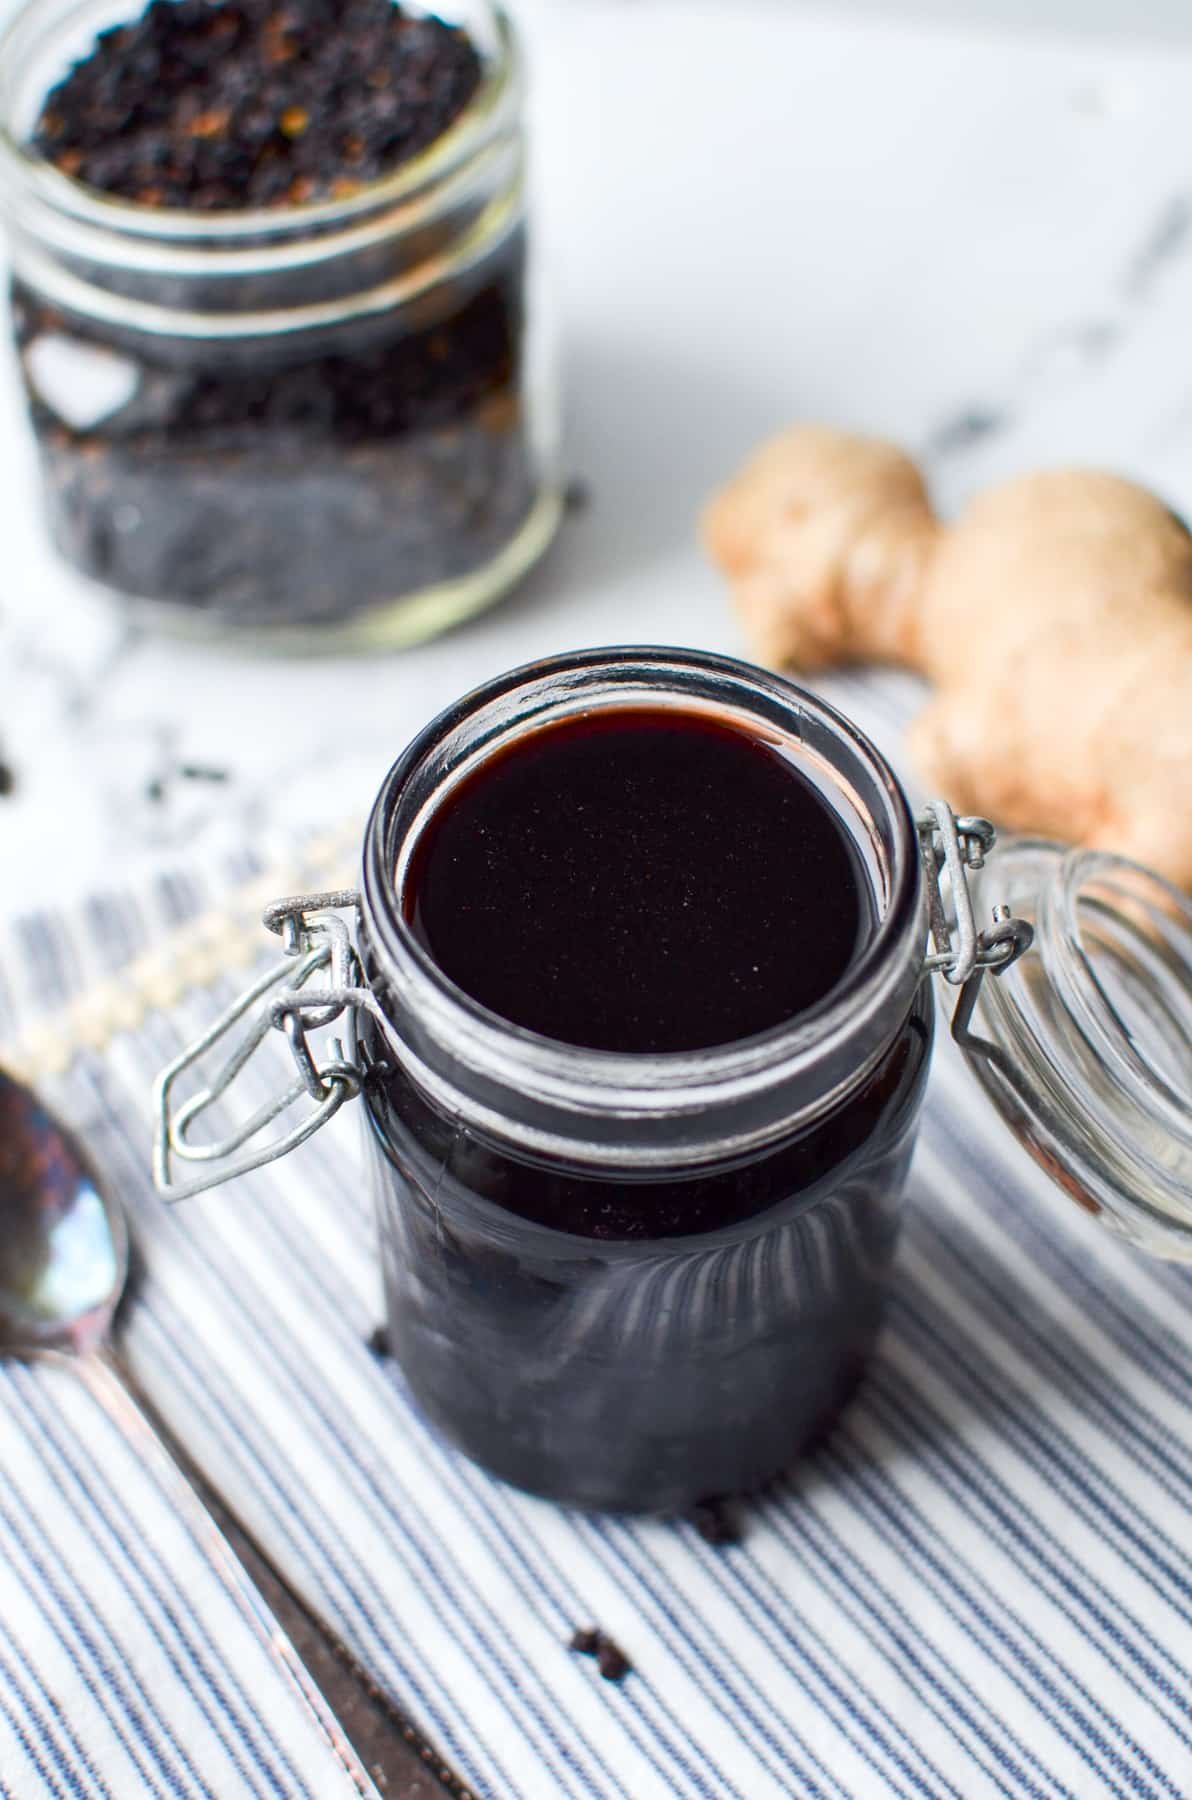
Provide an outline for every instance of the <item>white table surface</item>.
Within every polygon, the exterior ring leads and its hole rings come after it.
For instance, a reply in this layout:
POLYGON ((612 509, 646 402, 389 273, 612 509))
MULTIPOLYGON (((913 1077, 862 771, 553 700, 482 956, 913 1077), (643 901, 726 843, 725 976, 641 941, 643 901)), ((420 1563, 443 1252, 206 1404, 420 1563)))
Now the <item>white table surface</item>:
POLYGON ((928 452, 941 503, 951 506, 982 481, 1042 461, 1104 462, 1156 484, 1176 507, 1192 508, 1192 158, 1187 121, 1192 49, 1124 47, 1120 40, 968 30, 763 4, 598 4, 534 5, 524 14, 535 74, 532 108, 540 230, 554 278, 567 397, 569 470, 590 488, 590 502, 520 594, 465 629, 411 654, 365 660, 276 661, 131 638, 53 557, 42 534, 29 442, 8 358, 0 394, 0 479, 5 497, 0 585, 0 743, 18 778, 17 794, 0 802, 0 865, 8 909, 118 881, 190 843, 251 825, 278 790, 285 810, 325 822, 366 805, 381 773, 414 729, 450 698, 501 668, 559 649, 614 640, 668 641, 743 650, 722 586, 695 542, 700 501, 761 436, 796 418, 818 418, 893 434, 928 452), (218 765, 232 776, 220 787, 174 779, 178 761, 218 765))
POLYGON ((1192 10, 1185 0, 834 0, 779 0, 779 4, 795 4, 815 10, 853 11, 889 19, 909 17, 967 29, 974 24, 1016 33, 1059 33, 1101 37, 1113 34, 1132 42, 1192 42, 1192 10))

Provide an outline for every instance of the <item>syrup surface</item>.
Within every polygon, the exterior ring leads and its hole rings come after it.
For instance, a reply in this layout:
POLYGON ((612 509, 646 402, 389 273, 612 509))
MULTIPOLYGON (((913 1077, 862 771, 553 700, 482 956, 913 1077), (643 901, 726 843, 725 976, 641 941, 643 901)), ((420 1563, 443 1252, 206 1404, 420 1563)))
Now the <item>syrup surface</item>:
POLYGON ((788 756, 740 727, 695 711, 645 707, 600 711, 543 728, 493 755, 459 784, 427 822, 411 857, 401 899, 412 930, 439 967, 458 987, 495 1014, 547 1037, 578 1046, 630 1053, 679 1052, 732 1043, 796 1018, 825 999, 842 979, 873 926, 871 892, 856 849, 830 804, 788 756))

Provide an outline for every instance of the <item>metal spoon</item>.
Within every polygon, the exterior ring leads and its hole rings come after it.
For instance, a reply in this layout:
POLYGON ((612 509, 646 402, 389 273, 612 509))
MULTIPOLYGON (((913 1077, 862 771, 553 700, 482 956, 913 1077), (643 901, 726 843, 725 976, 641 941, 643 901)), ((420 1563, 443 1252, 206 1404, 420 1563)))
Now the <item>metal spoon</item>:
MULTIPOLYGON (((288 1636, 270 1635, 281 1661, 332 1738, 363 1796, 381 1797, 352 1745, 359 1741, 373 1767, 383 1765, 393 1793, 424 1794, 429 1762, 449 1792, 462 1796, 463 1787, 379 1691, 344 1646, 291 1589, 264 1552, 211 1487, 118 1356, 110 1335, 129 1272, 129 1231, 122 1207, 102 1185, 75 1141, 31 1091, 0 1070, 0 1355, 34 1356, 51 1350, 85 1358, 108 1378, 91 1384, 122 1430, 150 1431, 173 1459, 176 1504, 192 1514, 202 1504, 239 1543, 266 1580, 270 1607, 288 1636), (342 1694, 342 1710, 352 1716, 351 1733, 341 1724, 288 1638, 336 1655, 331 1684, 342 1694)), ((200 1534, 222 1579, 232 1581, 258 1626, 265 1615, 260 1595, 210 1518, 200 1534)))

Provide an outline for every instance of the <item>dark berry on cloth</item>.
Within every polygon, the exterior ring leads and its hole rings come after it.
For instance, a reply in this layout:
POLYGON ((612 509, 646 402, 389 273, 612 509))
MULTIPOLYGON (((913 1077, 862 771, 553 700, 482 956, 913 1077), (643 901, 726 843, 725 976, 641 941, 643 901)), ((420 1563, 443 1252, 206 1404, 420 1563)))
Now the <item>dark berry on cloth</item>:
POLYGON ((605 1680, 619 1682, 630 1672, 632 1666, 628 1659, 616 1644, 606 1637, 602 1637, 597 1653, 597 1661, 600 1674, 605 1680))
POLYGON ((578 1654, 595 1657, 600 1674, 606 1680, 618 1682, 631 1671, 632 1665, 624 1653, 607 1634, 595 1628, 576 1628, 569 1642, 569 1648, 578 1654))
POLYGON ((718 1546, 740 1543, 743 1535, 739 1515, 730 1503, 722 1499, 709 1499, 695 1503, 689 1515, 690 1521, 706 1543, 718 1546))

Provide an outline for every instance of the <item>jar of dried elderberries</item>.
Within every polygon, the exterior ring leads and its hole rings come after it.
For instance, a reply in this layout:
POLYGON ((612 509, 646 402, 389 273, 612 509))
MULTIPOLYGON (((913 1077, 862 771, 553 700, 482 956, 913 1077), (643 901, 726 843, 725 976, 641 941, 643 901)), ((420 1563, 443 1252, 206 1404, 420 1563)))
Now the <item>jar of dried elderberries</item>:
POLYGON ((66 558, 156 624, 255 635, 286 647, 333 636, 350 644, 405 644, 438 631, 498 598, 545 549, 560 515, 552 398, 528 260, 518 48, 509 20, 486 0, 460 0, 450 22, 382 0, 154 0, 138 19, 80 0, 32 0, 0 46, 0 194, 10 236, 15 332, 54 539, 66 558))

